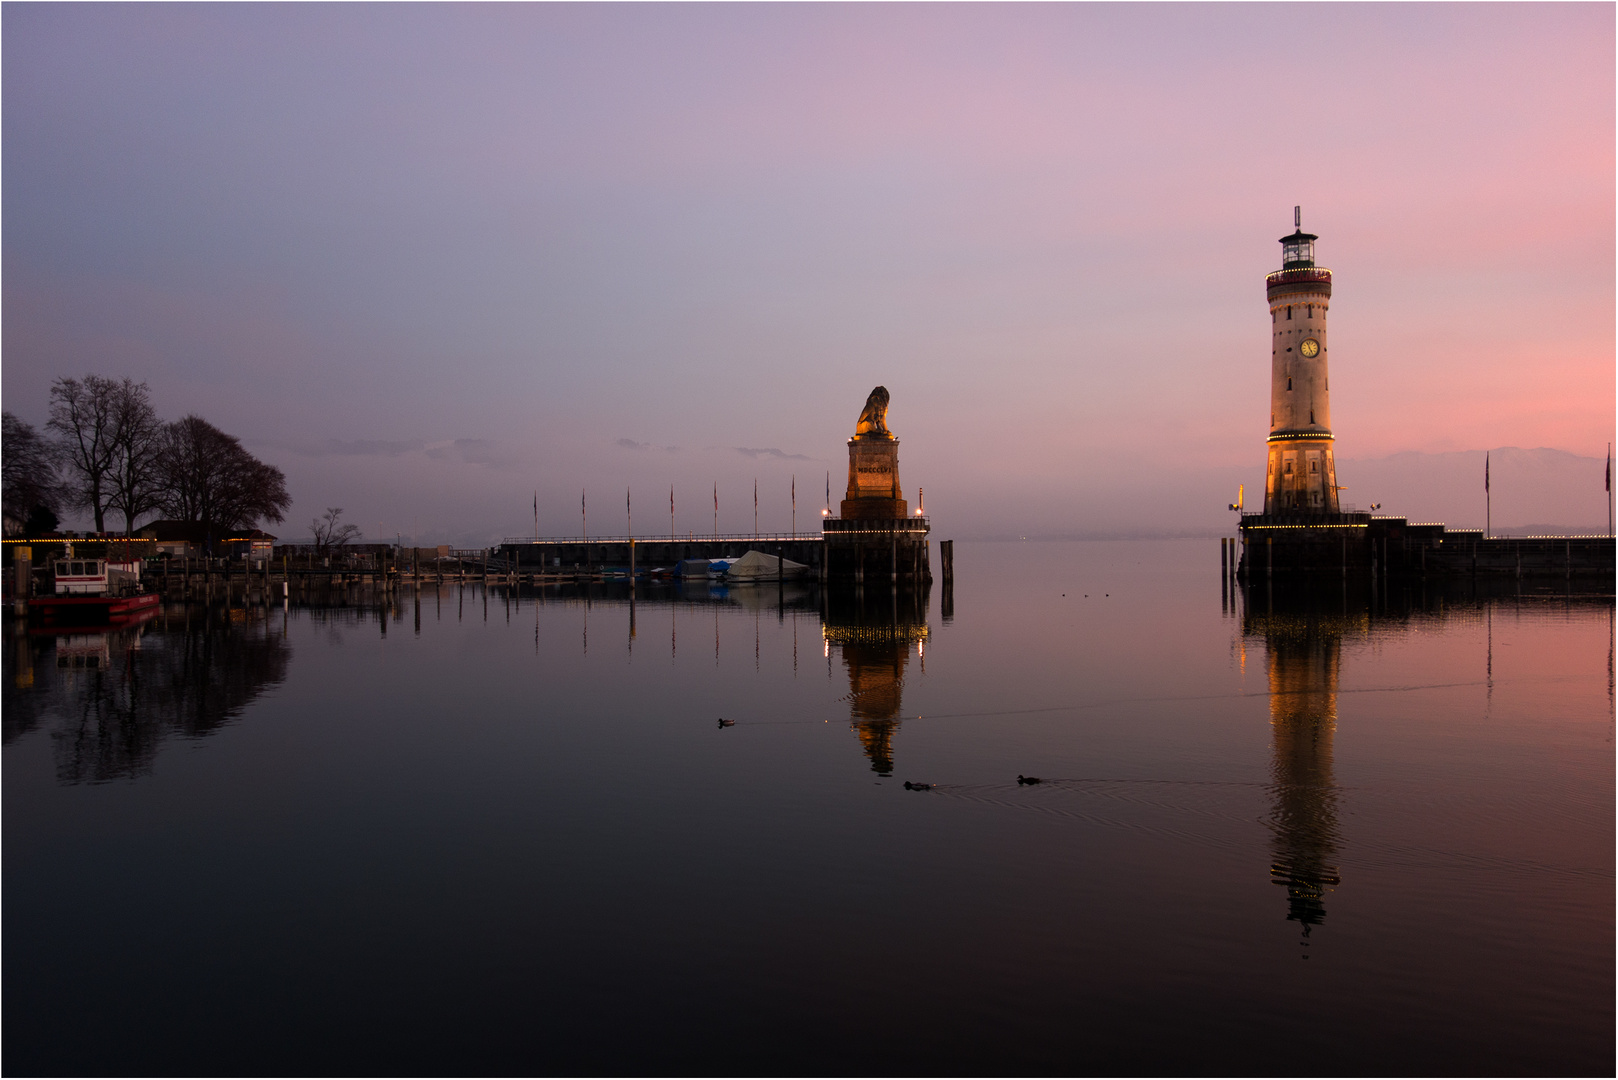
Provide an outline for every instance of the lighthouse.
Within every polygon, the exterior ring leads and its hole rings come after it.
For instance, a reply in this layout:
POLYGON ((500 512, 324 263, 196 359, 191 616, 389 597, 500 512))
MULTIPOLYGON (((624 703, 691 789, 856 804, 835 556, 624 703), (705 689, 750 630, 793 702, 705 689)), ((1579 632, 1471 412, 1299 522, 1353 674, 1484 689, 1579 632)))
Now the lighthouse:
POLYGON ((1301 230, 1301 208, 1295 208, 1295 232, 1282 238, 1282 267, 1266 276, 1266 292, 1272 323, 1272 387, 1264 514, 1335 514, 1339 511, 1329 399, 1327 316, 1332 289, 1332 271, 1315 264, 1315 236, 1301 230))

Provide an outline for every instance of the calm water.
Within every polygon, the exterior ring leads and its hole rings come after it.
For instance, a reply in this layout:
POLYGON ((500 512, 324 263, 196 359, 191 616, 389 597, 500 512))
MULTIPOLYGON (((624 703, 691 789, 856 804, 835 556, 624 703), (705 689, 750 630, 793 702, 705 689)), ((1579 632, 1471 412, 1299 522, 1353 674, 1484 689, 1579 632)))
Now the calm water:
POLYGON ((1612 1073, 1614 1068, 1614 883, 1613 608, 1611 596, 1377 594, 1335 585, 1318 595, 1221 596, 1215 542, 958 545, 954 601, 758 588, 642 591, 561 589, 518 595, 451 585, 381 607, 355 592, 346 606, 171 608, 138 629, 106 635, 6 637, 4 710, 4 1069, 7 1073, 923 1072, 1612 1073))

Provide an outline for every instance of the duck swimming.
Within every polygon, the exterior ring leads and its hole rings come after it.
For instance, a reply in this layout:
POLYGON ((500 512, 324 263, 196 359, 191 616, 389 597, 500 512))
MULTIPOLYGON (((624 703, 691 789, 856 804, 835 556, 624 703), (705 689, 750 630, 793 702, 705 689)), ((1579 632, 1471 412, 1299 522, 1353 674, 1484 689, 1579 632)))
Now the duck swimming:
POLYGON ((905 789, 910 790, 923 791, 932 790, 936 785, 929 783, 913 783, 908 781, 904 783, 905 789))
POLYGON ((1016 781, 1020 785, 1027 785, 1038 784, 1044 782, 1041 778, 1030 776, 1026 776, 1019 774, 1016 781))
POLYGON ((734 720, 726 719, 721 716, 718 720, 718 727, 723 728, 723 727, 734 726, 735 722, 734 720))

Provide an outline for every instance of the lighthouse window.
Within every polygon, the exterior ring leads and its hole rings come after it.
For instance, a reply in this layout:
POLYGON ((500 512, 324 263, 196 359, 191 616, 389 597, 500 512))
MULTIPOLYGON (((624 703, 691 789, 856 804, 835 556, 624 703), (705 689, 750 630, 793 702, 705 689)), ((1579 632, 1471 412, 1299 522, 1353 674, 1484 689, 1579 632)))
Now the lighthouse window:
POLYGON ((1318 473, 1318 462, 1314 461, 1310 461, 1310 473, 1318 473))
POLYGON ((1287 385, 1286 389, 1290 392, 1293 388, 1292 383, 1292 378, 1289 377, 1287 380, 1287 385))
POLYGON ((1288 461, 1284 463, 1284 473, 1288 475, 1292 473, 1292 461, 1288 461))
POLYGON ((1312 305, 1307 305, 1307 317, 1312 319, 1314 316, 1314 305, 1310 304, 1312 305))
POLYGON ((1286 316, 1289 321, 1292 317, 1292 308, 1289 304, 1286 309, 1286 316))

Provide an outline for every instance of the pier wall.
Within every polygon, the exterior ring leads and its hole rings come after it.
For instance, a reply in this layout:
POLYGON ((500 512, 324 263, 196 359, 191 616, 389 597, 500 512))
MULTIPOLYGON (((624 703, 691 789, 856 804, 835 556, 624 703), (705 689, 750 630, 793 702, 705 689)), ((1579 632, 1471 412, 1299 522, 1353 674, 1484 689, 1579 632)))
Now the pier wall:
POLYGON ((1450 530, 1441 524, 1411 523, 1404 518, 1378 517, 1363 513, 1299 515, 1248 515, 1240 525, 1241 554, 1237 574, 1244 580, 1281 575, 1364 572, 1386 576, 1525 575, 1614 575, 1615 543, 1611 536, 1531 537, 1485 537, 1480 530, 1450 530))
POLYGON ((861 585, 870 584, 926 584, 932 581, 930 558, 929 524, 923 517, 904 519, 830 519, 824 525, 826 571, 825 580, 832 583, 861 585))

